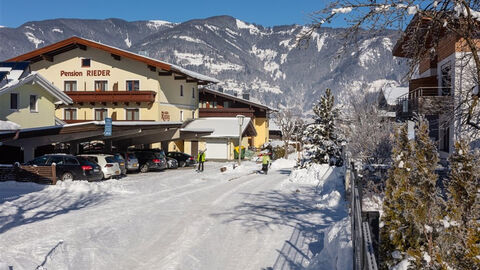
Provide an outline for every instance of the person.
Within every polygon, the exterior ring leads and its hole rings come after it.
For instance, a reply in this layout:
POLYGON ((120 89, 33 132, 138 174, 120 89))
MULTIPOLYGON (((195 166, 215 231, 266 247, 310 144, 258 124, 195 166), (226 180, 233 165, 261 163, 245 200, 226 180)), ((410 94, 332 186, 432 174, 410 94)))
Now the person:
POLYGON ((197 157, 198 164, 198 168, 197 171, 202 172, 203 172, 204 168, 205 156, 205 151, 207 150, 204 150, 200 152, 197 157))
POLYGON ((262 156, 262 172, 263 170, 265 174, 268 174, 268 169, 270 161, 270 157, 269 155, 271 154, 267 153, 262 156))

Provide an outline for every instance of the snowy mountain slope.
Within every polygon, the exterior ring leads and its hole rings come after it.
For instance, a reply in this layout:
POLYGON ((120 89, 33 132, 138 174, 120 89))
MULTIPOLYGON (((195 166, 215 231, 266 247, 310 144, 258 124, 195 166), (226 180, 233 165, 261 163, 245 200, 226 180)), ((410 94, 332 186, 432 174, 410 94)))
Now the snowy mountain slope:
POLYGON ((0 28, 0 59, 6 59, 75 35, 136 52, 146 53, 152 57, 177 64, 189 69, 218 78, 223 82, 216 87, 221 87, 228 92, 250 92, 253 99, 261 101, 271 106, 295 106, 307 112, 327 87, 331 88, 341 102, 345 102, 353 93, 381 87, 383 83, 398 84, 405 72, 405 67, 400 60, 392 59, 391 50, 399 34, 392 31, 381 34, 360 33, 357 44, 349 44, 346 53, 339 55, 342 42, 339 37, 345 30, 327 28, 319 30, 313 35, 308 47, 304 48, 296 48, 296 38, 306 27, 293 25, 266 27, 244 22, 229 16, 217 16, 209 18, 192 20, 178 24, 162 21, 141 21, 129 22, 118 19, 94 20, 66 19, 58 19, 26 23, 18 28, 0 28))

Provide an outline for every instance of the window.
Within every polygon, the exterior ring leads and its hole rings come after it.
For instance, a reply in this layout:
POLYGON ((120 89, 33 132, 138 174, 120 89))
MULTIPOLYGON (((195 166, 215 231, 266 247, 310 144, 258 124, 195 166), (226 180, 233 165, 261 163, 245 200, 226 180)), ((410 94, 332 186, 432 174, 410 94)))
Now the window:
POLYGON ((18 106, 19 101, 18 94, 16 93, 11 93, 10 96, 10 109, 17 110, 19 106, 18 106))
POLYGON ((95 109, 95 119, 96 121, 100 121, 105 120, 105 119, 107 116, 107 109, 95 109))
POLYGON ((91 60, 87 58, 85 58, 81 60, 82 67, 90 67, 91 63, 91 60))
POLYGON ((449 62, 441 66, 441 84, 442 90, 441 88, 442 94, 441 92, 442 96, 449 96, 451 92, 452 82, 451 66, 450 62, 449 62))
POLYGON ((77 120, 77 110, 75 109, 64 109, 64 120, 77 120))
POLYGON ((195 98, 195 87, 192 87, 192 98, 195 98))
POLYGON ((183 85, 180 85, 180 96, 183 96, 183 85))
POLYGON ((180 121, 183 121, 184 119, 183 111, 180 111, 180 121))
POLYGON ((95 81, 95 91, 105 91, 107 90, 108 82, 103 80, 101 81, 95 81))
POLYGON ((217 108, 217 101, 214 101, 210 103, 212 104, 211 108, 217 108))
POLYGON ((223 107, 226 108, 230 108, 230 101, 224 101, 223 103, 223 107))
POLYGON ((139 89, 139 81, 137 80, 127 80, 126 83, 126 90, 129 91, 138 91, 139 89))
POLYGON ((139 120, 139 109, 126 109, 126 120, 132 121, 135 120, 139 120))
POLYGON ((64 81, 64 91, 77 91, 77 81, 64 81))
POLYGON ((37 112, 38 110, 37 106, 38 98, 36 95, 30 95, 30 111, 33 112, 37 112))
POLYGON ((65 164, 68 165, 79 165, 79 163, 75 158, 69 157, 65 157, 65 164))

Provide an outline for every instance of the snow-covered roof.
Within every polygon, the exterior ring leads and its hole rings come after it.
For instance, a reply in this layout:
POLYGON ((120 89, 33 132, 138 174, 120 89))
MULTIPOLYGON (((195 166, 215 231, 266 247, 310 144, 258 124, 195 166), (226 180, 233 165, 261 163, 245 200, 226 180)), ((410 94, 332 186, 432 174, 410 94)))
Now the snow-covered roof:
POLYGON ((250 105, 264 109, 272 111, 277 111, 277 109, 275 109, 266 105, 262 104, 258 102, 253 102, 255 101, 245 99, 226 93, 209 89, 205 88, 203 88, 199 90, 210 94, 221 96, 237 101, 250 105))
POLYGON ((38 57, 47 52, 58 51, 59 47, 66 47, 72 44, 80 44, 86 46, 92 47, 106 51, 139 61, 143 61, 151 65, 160 67, 167 70, 179 73, 200 81, 215 83, 220 82, 217 79, 191 71, 176 65, 170 63, 146 56, 105 44, 92 40, 81 37, 73 36, 72 37, 30 52, 10 59, 7 61, 29 61, 38 57))
POLYGON ((269 119, 269 130, 274 131, 281 131, 281 128, 277 125, 273 119, 269 119))
POLYGON ((13 122, 9 121, 1 121, 0 119, 0 131, 15 131, 20 129, 21 128, 20 125, 17 124, 13 122))
POLYGON ((383 89, 382 90, 383 94, 386 100, 388 105, 396 105, 397 99, 402 96, 407 94, 409 92, 409 88, 407 87, 387 87, 383 89))
MULTIPOLYGON (((203 137, 206 138, 239 138, 239 125, 238 121, 236 117, 212 117, 210 118, 198 118, 189 123, 185 128, 185 130, 193 129, 197 129, 214 130, 212 134, 203 137)), ((243 122, 242 129, 242 134, 244 134, 247 129, 249 125, 253 125, 249 117, 245 117, 243 122)))
POLYGON ((72 99, 62 91, 52 84, 45 78, 36 72, 32 72, 27 75, 22 77, 25 71, 21 70, 11 70, 5 79, 0 82, 0 95, 6 94, 15 89, 23 85, 28 84, 36 83, 42 87, 53 96, 56 98, 59 103, 68 105, 73 103, 72 99))

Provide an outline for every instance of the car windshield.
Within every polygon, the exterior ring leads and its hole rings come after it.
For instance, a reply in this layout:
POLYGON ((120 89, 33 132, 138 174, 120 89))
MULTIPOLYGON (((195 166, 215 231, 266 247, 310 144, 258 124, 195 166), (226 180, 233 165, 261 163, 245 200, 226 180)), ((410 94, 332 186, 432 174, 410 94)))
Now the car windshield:
POLYGON ((114 157, 119 161, 124 161, 123 157, 119 154, 115 154, 114 157))
POLYGON ((135 154, 131 153, 128 153, 127 156, 129 159, 136 159, 136 158, 135 154))
POLYGON ((164 158, 166 157, 165 154, 166 153, 162 150, 161 150, 157 152, 155 152, 155 153, 157 157, 164 158))

